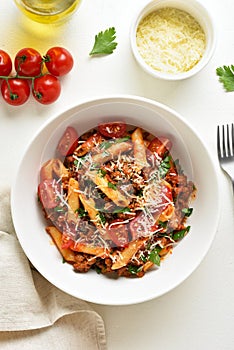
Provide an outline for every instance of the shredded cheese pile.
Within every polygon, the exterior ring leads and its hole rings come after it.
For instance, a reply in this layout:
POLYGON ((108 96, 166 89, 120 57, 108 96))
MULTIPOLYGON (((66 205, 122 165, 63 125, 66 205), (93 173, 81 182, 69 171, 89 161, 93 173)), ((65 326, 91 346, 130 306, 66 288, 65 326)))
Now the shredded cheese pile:
POLYGON ((177 73, 189 71, 200 61, 204 53, 206 45, 206 39, 204 31, 198 22, 191 15, 184 11, 174 8, 166 7, 168 8, 162 8, 147 15, 139 24, 136 35, 136 42, 140 54, 147 64, 155 70, 167 73, 177 73))

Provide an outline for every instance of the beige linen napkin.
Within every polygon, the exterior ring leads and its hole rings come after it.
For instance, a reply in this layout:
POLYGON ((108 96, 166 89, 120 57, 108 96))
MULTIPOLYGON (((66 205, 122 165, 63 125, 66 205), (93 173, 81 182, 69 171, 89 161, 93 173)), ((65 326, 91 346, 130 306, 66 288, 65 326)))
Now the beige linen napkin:
POLYGON ((70 296, 64 293, 52 285, 46 280, 36 271, 31 268, 29 263, 19 244, 14 231, 10 213, 10 209, 9 190, 0 188, 0 349, 3 350, 73 350, 96 350, 107 350, 104 324, 102 319, 86 302, 70 296))

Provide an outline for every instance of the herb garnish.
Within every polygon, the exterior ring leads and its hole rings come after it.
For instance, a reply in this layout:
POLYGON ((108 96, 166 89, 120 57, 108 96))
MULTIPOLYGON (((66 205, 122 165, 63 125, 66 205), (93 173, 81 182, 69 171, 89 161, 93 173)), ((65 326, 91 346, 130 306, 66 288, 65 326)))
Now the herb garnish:
POLYGON ((88 215, 87 210, 86 212, 83 208, 79 208, 75 211, 79 214, 77 215, 82 218, 83 217, 87 216, 88 215))
POLYGON ((185 234, 189 232, 190 228, 190 226, 188 226, 188 227, 179 231, 174 231, 172 235, 173 240, 177 241, 182 239, 183 237, 184 239, 185 234))
POLYGON ((192 214, 193 210, 193 208, 183 208, 182 211, 185 215, 187 217, 188 217, 192 214))
POLYGON ((168 221, 159 221, 158 224, 160 228, 165 228, 163 229, 167 228, 168 221))
POLYGON ((100 221, 104 226, 106 222, 106 219, 104 215, 100 212, 97 214, 99 217, 100 221))
POLYGON ((107 149, 112 146, 113 142, 109 141, 105 141, 101 143, 100 148, 101 149, 107 149))
POLYGON ((142 270, 142 266, 139 267, 134 265, 129 265, 128 267, 128 271, 132 274, 134 275, 141 271, 142 270))
POLYGON ((99 170, 98 168, 98 173, 101 177, 105 177, 105 176, 107 173, 104 169, 100 168, 99 170))
POLYGON ((116 143, 120 143, 128 141, 131 138, 128 136, 125 137, 116 139, 109 140, 107 141, 103 141, 100 146, 100 149, 104 149, 105 150, 109 148, 114 144, 116 143))
POLYGON ((101 274, 102 272, 101 268, 95 265, 94 267, 94 271, 95 270, 97 274, 101 274))
POLYGON ((118 143, 125 142, 129 140, 130 138, 130 136, 126 136, 126 137, 116 139, 115 142, 118 143))
POLYGON ((120 207, 118 209, 117 207, 114 211, 113 209, 113 214, 122 213, 131 213, 130 209, 127 207, 124 208, 120 207))
POLYGON ((159 174, 161 178, 165 177, 167 173, 170 168, 170 164, 171 158, 170 156, 166 156, 160 164, 159 167, 159 174))
POLYGON ((159 252, 160 252, 162 248, 161 247, 157 247, 155 248, 150 252, 149 256, 149 260, 155 264, 155 265, 160 266, 160 257, 159 252))
POLYGON ((224 89, 228 92, 234 91, 234 65, 226 66, 225 65, 222 67, 220 67, 216 69, 216 73, 218 77, 219 75, 219 80, 223 85, 224 89))
POLYGON ((94 45, 90 53, 89 54, 90 56, 94 55, 98 55, 111 54, 116 48, 117 44, 114 40, 116 39, 116 31, 114 27, 112 27, 104 31, 99 32, 96 36, 95 34, 95 40, 94 45))
POLYGON ((116 190, 116 185, 110 182, 108 182, 108 187, 113 189, 116 190))

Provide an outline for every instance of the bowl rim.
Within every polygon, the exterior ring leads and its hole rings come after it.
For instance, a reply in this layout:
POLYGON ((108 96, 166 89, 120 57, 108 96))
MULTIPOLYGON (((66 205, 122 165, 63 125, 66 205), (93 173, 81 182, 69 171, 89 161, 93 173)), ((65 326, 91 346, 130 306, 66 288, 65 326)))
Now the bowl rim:
POLYGON ((133 20, 130 27, 130 42, 133 55, 135 59, 141 68, 147 73, 156 78, 170 81, 174 81, 183 80, 189 78, 193 76, 199 72, 207 65, 214 53, 216 47, 217 41, 217 33, 213 15, 208 9, 205 5, 198 0, 150 0, 146 5, 138 11, 133 20), (189 13, 197 20, 204 30, 207 38, 206 48, 203 56, 201 59, 193 68, 186 72, 176 73, 169 73, 157 71, 150 67, 144 60, 141 56, 137 47, 136 42, 136 31, 141 19, 156 9, 163 8, 166 7, 172 7, 176 8, 181 9, 189 13), (201 11, 201 16, 194 15, 194 9, 196 14, 201 11), (205 20, 201 20, 204 16, 205 20))
MULTIPOLYGON (((22 234, 19 229, 18 225, 22 218, 17 217, 17 211, 14 203, 15 197, 17 203, 17 188, 19 184, 19 178, 16 176, 12 189, 11 196, 11 203, 12 217, 18 239, 26 255, 36 268, 44 277, 58 288, 66 293, 78 298, 91 302, 104 305, 129 305, 141 303, 161 296, 174 289, 190 276, 200 264, 210 248, 216 234, 220 212, 220 200, 217 200, 217 205, 215 208, 217 214, 215 218, 212 217, 212 235, 210 235, 205 248, 202 253, 196 261, 192 263, 192 268, 188 269, 186 268, 182 275, 169 288, 165 287, 160 293, 155 293, 154 290, 148 292, 147 296, 137 296, 133 295, 131 300, 125 300, 121 295, 116 298, 109 297, 108 301, 103 300, 101 296, 97 295, 96 298, 86 297, 86 294, 79 291, 77 296, 76 292, 72 291, 66 286, 62 286, 49 278, 48 277, 48 268, 46 273, 38 268, 37 264, 35 264, 32 256, 32 252, 28 252, 27 248, 22 240, 22 234)), ((174 119, 187 128, 195 137, 203 148, 212 168, 214 175, 213 181, 215 182, 217 199, 220 199, 220 191, 217 173, 215 166, 215 162, 201 138, 198 135, 192 126, 178 113, 166 105, 150 99, 138 96, 130 95, 110 95, 107 97, 99 97, 91 99, 87 99, 82 101, 78 104, 71 107, 65 110, 46 121, 31 139, 26 149, 19 165, 18 173, 31 147, 43 131, 51 124, 58 123, 59 126, 64 120, 64 118, 68 112, 73 112, 78 108, 93 106, 94 104, 115 102, 119 103, 139 103, 145 107, 159 108, 159 109, 172 115, 172 119, 174 119)), ((133 286, 136 286, 136 282, 132 281, 133 286)), ((123 289, 123 283, 120 284, 123 289)))

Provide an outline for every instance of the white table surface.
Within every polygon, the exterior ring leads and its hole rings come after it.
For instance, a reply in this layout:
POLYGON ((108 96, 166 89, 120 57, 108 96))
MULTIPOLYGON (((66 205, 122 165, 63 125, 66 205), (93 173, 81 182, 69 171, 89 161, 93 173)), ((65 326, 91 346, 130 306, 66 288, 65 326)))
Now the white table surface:
MULTIPOLYGON (((18 107, 11 107, 0 98, 0 185, 12 186, 19 162, 32 136, 48 119, 85 99, 115 94, 127 94, 138 95, 153 99, 171 107, 181 114, 195 128, 216 160, 216 124, 234 122, 234 93, 225 93, 215 73, 216 66, 234 64, 234 23, 233 19, 234 5, 233 0, 214 1, 210 0, 201 0, 213 14, 218 34, 218 40, 215 54, 206 68, 195 77, 179 82, 164 82, 155 80, 140 70, 131 54, 129 39, 129 28, 134 15, 148 0, 84 0, 79 10, 68 24, 53 29, 49 26, 34 25, 19 14, 13 0, 0 1, 0 47, 12 56, 23 47, 33 47, 44 54, 49 47, 59 45, 68 48, 74 56, 75 64, 72 73, 62 79, 62 94, 57 102, 49 106, 42 106, 31 98, 25 105, 18 107), (118 46, 113 55, 99 58, 89 58, 89 52, 92 47, 95 34, 112 26, 116 27, 118 46)), ((231 184, 227 177, 217 168, 220 176, 222 209, 218 230, 211 248, 199 267, 187 280, 174 290, 159 298, 137 305, 112 307, 91 304, 102 316, 106 325, 108 349, 115 350, 120 349, 201 350, 205 349, 220 350, 234 350, 234 203, 231 184)))

